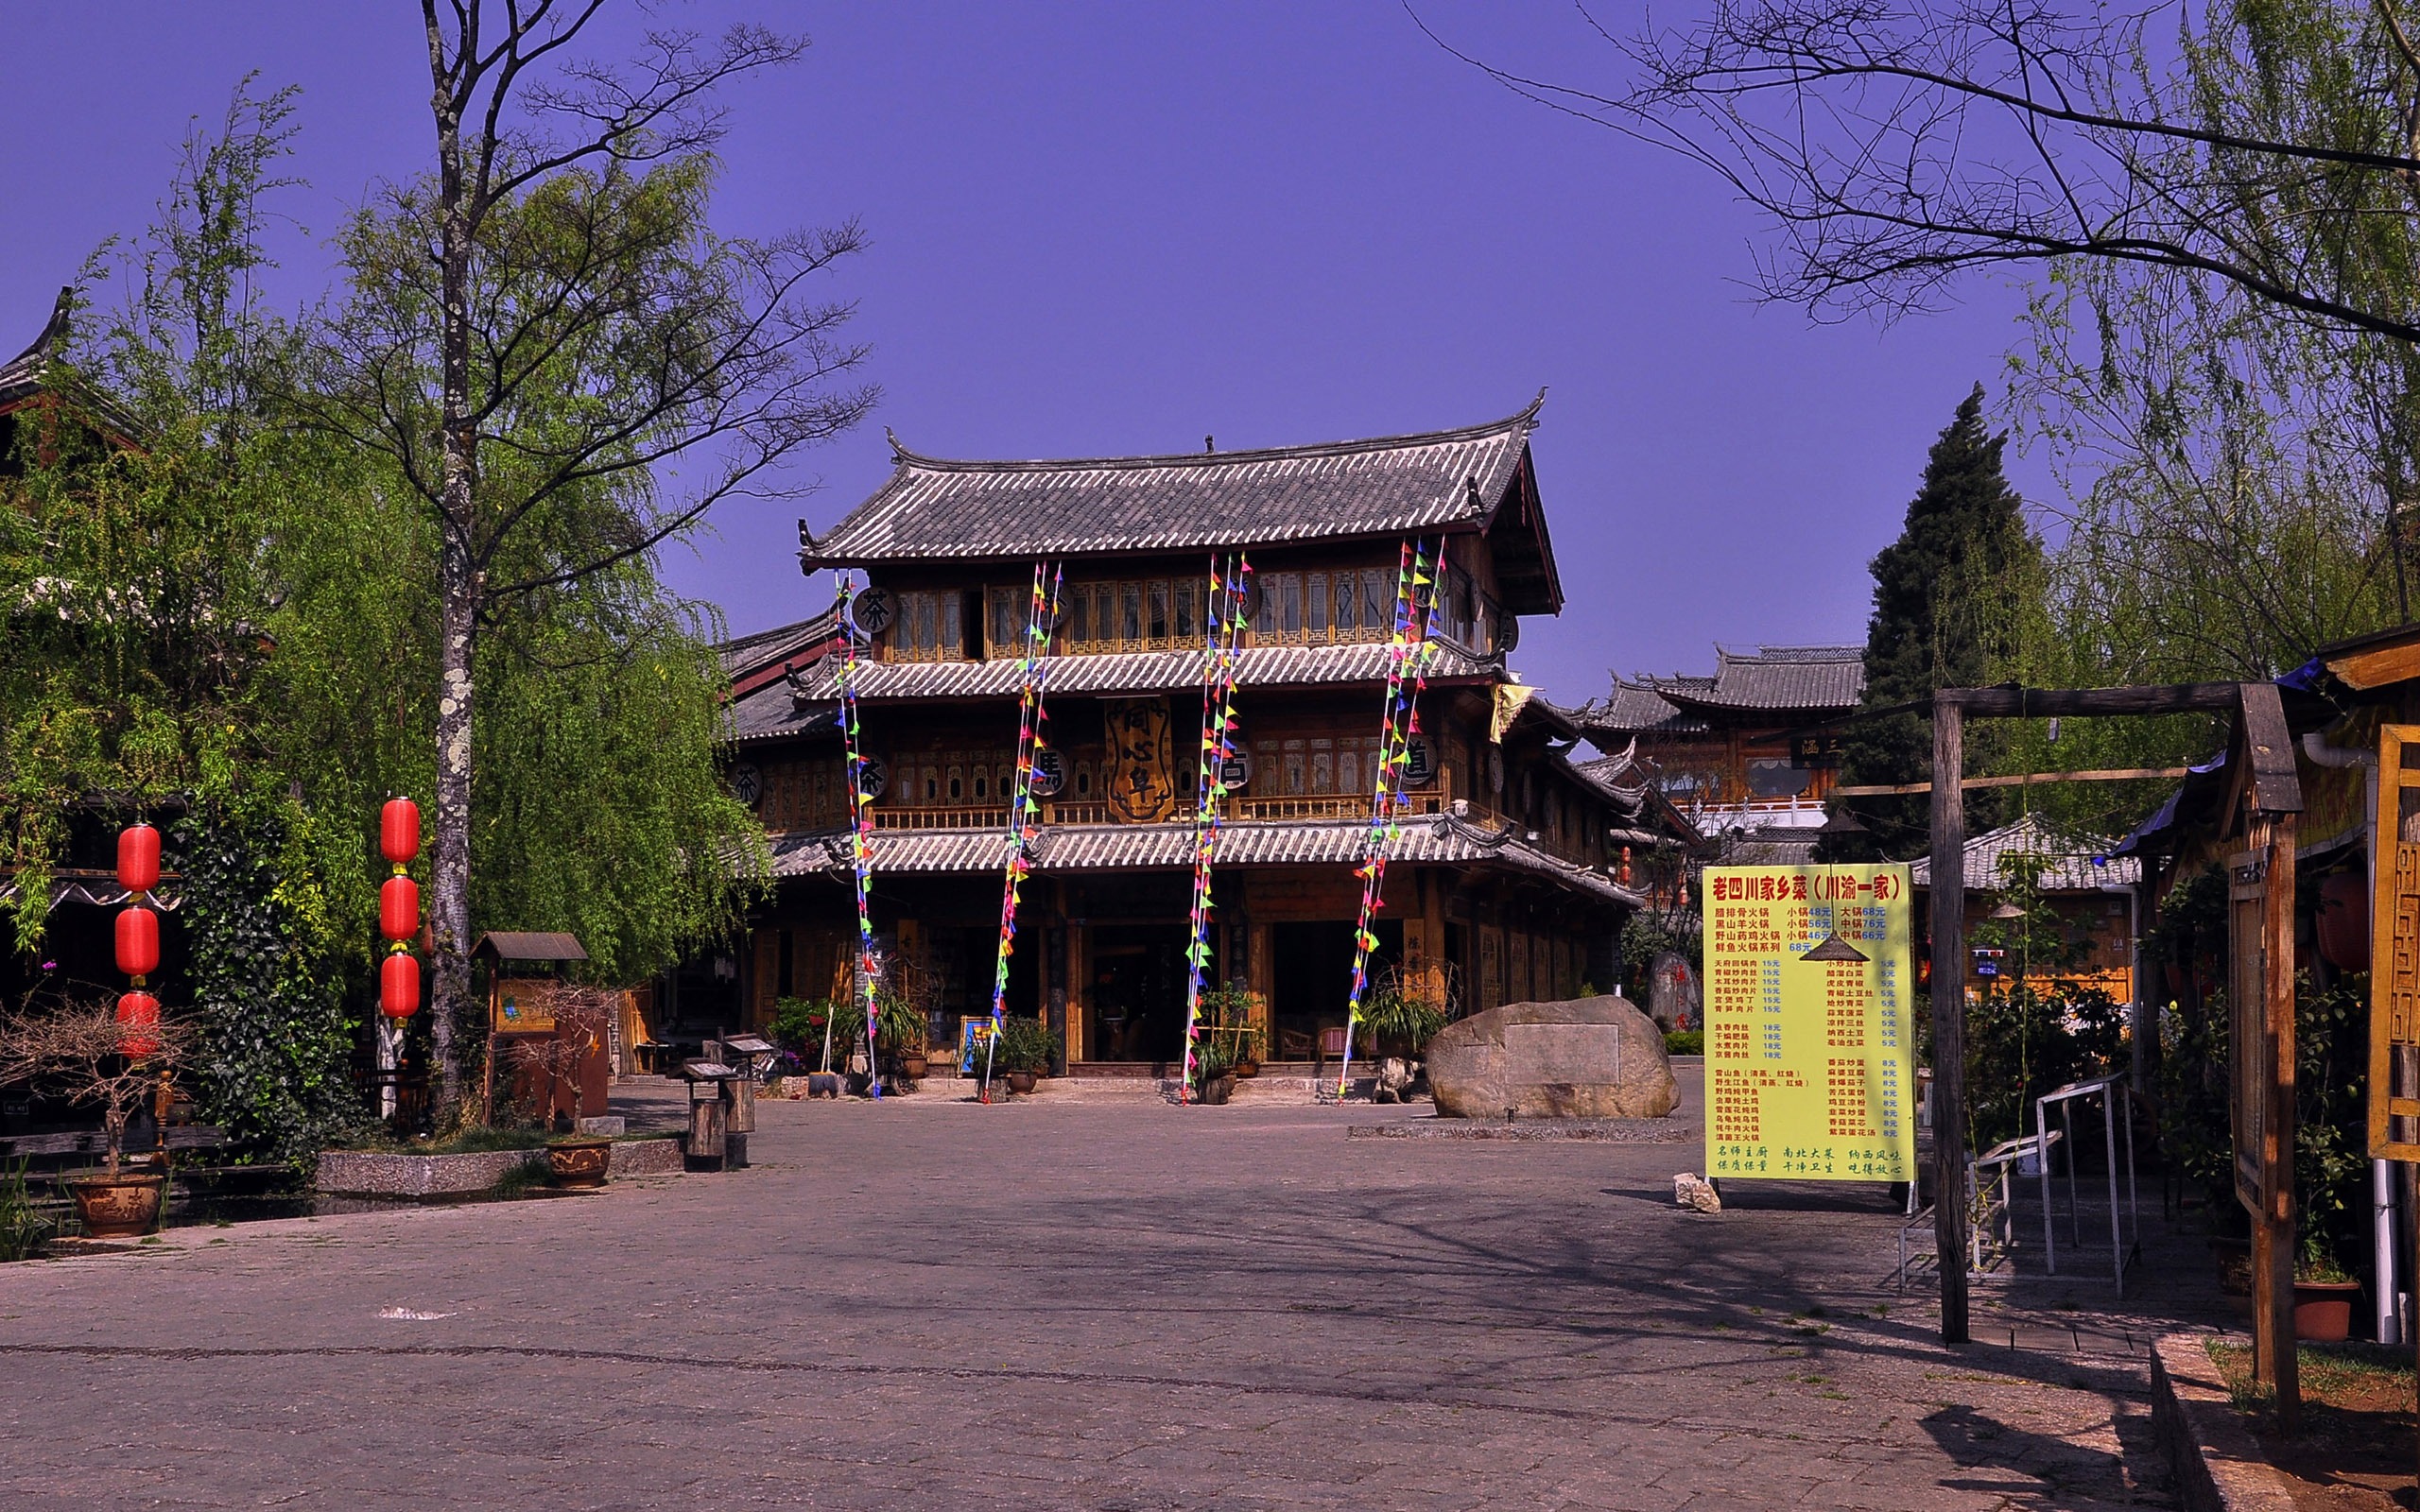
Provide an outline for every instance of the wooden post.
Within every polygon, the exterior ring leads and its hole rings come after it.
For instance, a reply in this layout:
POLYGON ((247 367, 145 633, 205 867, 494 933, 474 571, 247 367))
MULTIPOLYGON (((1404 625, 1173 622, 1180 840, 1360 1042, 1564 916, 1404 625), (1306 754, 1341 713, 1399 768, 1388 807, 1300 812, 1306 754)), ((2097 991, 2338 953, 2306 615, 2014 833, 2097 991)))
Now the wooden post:
POLYGON ((2262 944, 2272 1081, 2262 1155, 2268 1179, 2263 1226, 2271 1231, 2268 1311, 2257 1321, 2271 1334, 2270 1350, 2274 1363, 2275 1410, 2280 1432, 2290 1435, 2298 1424, 2299 1390, 2293 1284, 2297 1259, 2294 1158, 2296 1078, 2295 971, 2296 816, 2289 811, 2270 820, 2266 891, 2263 898, 2262 944))
POLYGON ((1955 694, 1946 691, 1935 695, 1933 709, 1933 786, 1930 798, 1930 889, 1932 1047, 1932 1111, 1935 1234, 1941 1292, 1941 1337, 1945 1344, 1966 1343, 1969 1335, 1963 1084, 1965 988, 1963 816, 1959 779, 1962 777, 1962 707, 1955 694))

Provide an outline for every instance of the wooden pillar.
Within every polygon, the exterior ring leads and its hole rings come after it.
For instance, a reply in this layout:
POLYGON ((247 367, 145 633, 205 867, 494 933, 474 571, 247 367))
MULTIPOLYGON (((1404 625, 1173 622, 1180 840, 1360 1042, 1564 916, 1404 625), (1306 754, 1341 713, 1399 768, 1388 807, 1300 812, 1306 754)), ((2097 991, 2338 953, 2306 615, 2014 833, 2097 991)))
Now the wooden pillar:
POLYGON ((1941 1335, 1944 1343, 1960 1344, 1969 1339, 1968 1236, 1965 1208, 1964 1067, 1965 971, 1962 780, 1962 707, 1952 693, 1936 693, 1933 708, 1933 755, 1930 800, 1930 891, 1932 1046, 1932 1112, 1935 1230, 1941 1295, 1941 1335))
POLYGON ((2262 1057, 2268 1115, 2259 1133, 2263 1207, 2256 1216, 2255 1300, 2256 1373, 2273 1387, 2279 1430, 2293 1433, 2300 1410, 2293 1287, 2297 1255, 2294 1168, 2296 1073, 2294 914, 2297 821, 2293 813, 2254 820, 2254 849, 2266 851, 2261 926, 2265 1044, 2249 1052, 2262 1057))

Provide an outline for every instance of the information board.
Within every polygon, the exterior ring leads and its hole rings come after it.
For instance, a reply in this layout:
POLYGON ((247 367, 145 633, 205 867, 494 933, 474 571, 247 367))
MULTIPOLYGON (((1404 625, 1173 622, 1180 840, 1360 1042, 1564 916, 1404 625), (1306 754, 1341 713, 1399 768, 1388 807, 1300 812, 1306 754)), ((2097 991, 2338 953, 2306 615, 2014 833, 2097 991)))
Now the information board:
POLYGON ((1707 868, 1703 879, 1708 1176, 1758 1178, 1908 1182, 1915 1174, 1913 1037, 1909 868, 1898 865, 1707 868))

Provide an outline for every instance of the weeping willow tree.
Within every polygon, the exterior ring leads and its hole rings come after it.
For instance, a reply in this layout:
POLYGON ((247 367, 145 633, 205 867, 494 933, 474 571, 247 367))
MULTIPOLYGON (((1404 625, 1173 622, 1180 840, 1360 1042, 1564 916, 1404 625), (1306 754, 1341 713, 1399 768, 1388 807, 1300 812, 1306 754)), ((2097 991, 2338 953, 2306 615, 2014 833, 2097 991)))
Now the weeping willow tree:
MULTIPOLYGON (((193 1003, 206 1043, 196 1066, 210 1114, 267 1154, 299 1155, 354 1113, 345 1061, 369 1006, 376 940, 376 808, 388 795, 430 793, 438 682, 437 526, 389 455, 313 421, 326 398, 309 388, 329 335, 314 319, 268 312, 257 293, 265 201, 288 144, 290 96, 238 91, 223 129, 193 138, 157 226, 130 251, 97 256, 85 273, 48 387, 62 399, 24 427, 0 499, 0 777, 18 886, 6 932, 20 954, 41 946, 51 881, 82 814, 182 813, 172 836, 188 875, 193 1003)), ((631 982, 729 930, 763 861, 761 832, 718 783, 716 616, 664 588, 648 549, 596 573, 492 605, 479 650, 481 764, 473 794, 474 916, 479 927, 570 930, 582 937, 599 981, 631 982)), ((555 405, 574 405, 579 385, 614 375, 563 370, 555 405)), ((353 264, 336 308, 380 270, 353 264)))

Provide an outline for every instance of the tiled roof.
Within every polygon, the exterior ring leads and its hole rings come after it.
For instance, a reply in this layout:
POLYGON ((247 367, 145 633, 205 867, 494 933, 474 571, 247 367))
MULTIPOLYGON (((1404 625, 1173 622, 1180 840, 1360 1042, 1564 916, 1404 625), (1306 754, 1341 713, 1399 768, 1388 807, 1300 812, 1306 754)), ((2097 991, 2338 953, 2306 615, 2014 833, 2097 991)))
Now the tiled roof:
MULTIPOLYGON (((2140 880, 2140 861, 2136 856, 2113 854, 2115 841, 2090 836, 2062 836, 2050 831, 2037 816, 2028 814, 2015 822, 1965 841, 1964 882, 1969 889, 1992 889, 2002 885, 2004 861, 2030 853, 2044 859, 2035 884, 2043 891, 2095 891, 2106 885, 2134 885, 2140 880)), ((1924 855, 1911 864, 1911 885, 1929 886, 1931 859, 1924 855)))
MULTIPOLYGON (((59 341, 65 335, 73 302, 73 288, 62 288, 48 321, 27 348, 0 366, 0 410, 10 409, 53 384, 53 365, 58 356, 59 341)), ((123 407, 81 383, 62 387, 60 391, 73 391, 75 405, 87 421, 120 438, 132 438, 140 433, 138 423, 123 407)))
POLYGON ((837 605, 814 616, 720 643, 716 648, 727 675, 735 679, 814 650, 833 639, 838 627, 837 605))
MULTIPOLYGON (((1190 649, 1065 656, 1049 661, 1046 688, 1051 695, 1114 695, 1188 691, 1200 688, 1203 652, 1190 649)), ((856 690, 867 701, 994 697, 1013 698, 1019 691, 1020 662, 1005 658, 987 662, 860 662, 856 690)), ((1242 688, 1384 682, 1390 649, 1381 643, 1317 646, 1256 646, 1240 653, 1236 684, 1242 688)), ((802 712, 797 693, 778 677, 732 703, 730 739, 744 740, 804 733, 828 717, 828 706, 838 697, 839 662, 828 658, 802 674, 807 705, 802 712)), ((1426 670, 1430 680, 1493 678, 1500 669, 1500 659, 1480 658, 1441 640, 1426 670)))
POLYGON ((1703 719, 1685 714, 1653 689, 1616 680, 1610 697, 1588 704, 1577 713, 1580 723, 1593 730, 1627 733, 1652 731, 1670 733, 1698 731, 1706 729, 1703 719))
MULTIPOLYGON (((1635 905, 1644 900, 1598 871, 1568 863, 1489 825, 1443 815, 1407 819, 1392 859, 1409 863, 1495 863, 1550 877, 1607 901, 1635 905)), ((1194 837, 1190 823, 1153 825, 1051 826, 1041 832, 1031 865, 1037 873, 1180 868, 1192 863, 1194 837)), ((1358 863, 1367 826, 1358 821, 1230 822, 1219 831, 1213 858, 1216 866, 1319 865, 1348 867, 1358 863)), ((978 831, 881 831, 873 836, 873 867, 881 872, 991 872, 1004 866, 1006 836, 996 828, 978 831)), ((776 879, 847 872, 851 862, 845 831, 783 833, 769 835, 776 879)))
POLYGON ((1718 648, 1718 670, 1709 693, 1679 686, 1670 690, 1682 701, 1697 701, 1715 707, 1806 710, 1854 708, 1865 687, 1861 646, 1765 647, 1750 655, 1718 648))
POLYGON ((1256 450, 1067 461, 948 461, 918 455, 893 442, 898 466, 889 483, 801 554, 809 565, 873 563, 899 559, 1031 558, 1058 555, 1253 545, 1483 526, 1508 494, 1534 427, 1543 393, 1528 408, 1503 421, 1455 430, 1375 439, 1256 450))
POLYGON ((1579 716, 1590 729, 1614 733, 1638 732, 1686 733, 1706 730, 1705 711, 1757 710, 1809 712, 1852 709, 1859 702, 1865 684, 1860 646, 1761 646, 1751 654, 1718 647, 1718 669, 1714 677, 1644 674, 1633 679, 1616 679, 1609 697, 1589 704, 1579 716))

